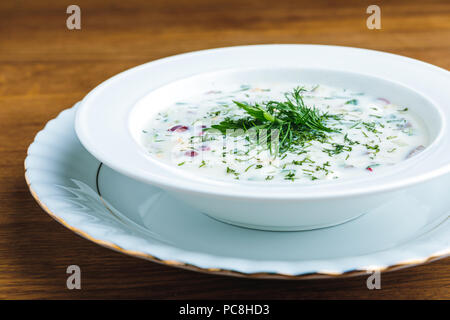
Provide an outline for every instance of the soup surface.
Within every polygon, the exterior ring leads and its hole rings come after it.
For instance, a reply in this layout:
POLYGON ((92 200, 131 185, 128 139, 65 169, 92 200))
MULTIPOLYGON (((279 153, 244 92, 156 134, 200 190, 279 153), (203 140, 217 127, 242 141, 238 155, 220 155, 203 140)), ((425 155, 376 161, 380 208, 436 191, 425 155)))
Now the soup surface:
POLYGON ((142 131, 142 143, 149 153, 160 160, 194 174, 222 180, 303 182, 375 175, 378 171, 407 159, 423 150, 428 143, 427 131, 421 120, 405 106, 394 105, 384 98, 324 85, 304 85, 292 83, 288 84, 253 85, 245 84, 206 92, 166 106, 153 116, 142 131))

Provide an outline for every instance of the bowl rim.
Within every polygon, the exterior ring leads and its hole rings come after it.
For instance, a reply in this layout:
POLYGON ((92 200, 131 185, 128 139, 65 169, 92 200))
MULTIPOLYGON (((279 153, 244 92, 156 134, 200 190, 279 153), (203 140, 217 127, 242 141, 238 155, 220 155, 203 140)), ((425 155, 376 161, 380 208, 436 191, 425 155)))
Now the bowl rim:
MULTIPOLYGON (((229 47, 196 51, 173 56, 153 61, 124 71, 100 84, 89 93, 83 100, 77 110, 75 124, 76 132, 81 142, 88 151, 101 161, 113 169, 138 180, 158 186, 168 190, 204 194, 227 197, 266 200, 276 199, 297 200, 319 199, 344 197, 389 191, 422 182, 450 172, 450 160, 443 165, 420 174, 394 180, 389 176, 381 175, 372 180, 363 188, 356 186, 358 183, 365 182, 358 179, 353 179, 346 181, 332 182, 326 185, 330 190, 322 189, 325 184, 309 185, 299 184, 273 187, 267 192, 269 185, 261 184, 248 187, 241 183, 217 181, 216 180, 199 178, 194 181, 188 179, 189 175, 181 174, 179 169, 171 176, 164 176, 152 173, 142 167, 137 169, 123 161, 117 161, 103 152, 96 142, 91 140, 90 133, 85 124, 86 120, 94 116, 90 113, 95 107, 95 98, 102 94, 103 90, 116 82, 125 81, 136 73, 142 71, 147 72, 156 66, 166 65, 170 68, 170 63, 178 63, 190 58, 196 59, 205 57, 214 59, 215 54, 223 52, 237 50, 264 51, 306 48, 321 51, 326 50, 330 51, 341 50, 355 52, 359 55, 381 55, 383 59, 400 59, 410 65, 414 65, 433 73, 441 73, 450 84, 450 73, 446 70, 418 60, 383 52, 365 49, 338 46, 274 44, 275 45, 256 45, 229 47), (382 183, 372 184, 375 180, 386 180, 382 183), (298 192, 306 190, 303 186, 307 186, 307 192, 298 192)), ((373 77, 399 85, 418 94, 431 103, 442 117, 442 126, 438 135, 426 149, 423 153, 409 160, 430 158, 441 145, 445 133, 443 129, 447 129, 444 111, 426 92, 412 88, 409 84, 363 72, 353 72, 341 69, 321 68, 324 70, 356 73, 364 76, 373 77)), ((155 90, 171 83, 204 73, 224 71, 223 67, 207 71, 176 78, 165 83, 163 82, 138 97, 127 107, 128 116, 137 102, 155 90)), ((136 143, 136 153, 142 152, 136 143)), ((295 68, 303 69, 306 67, 297 67, 295 68)), ((128 123, 128 118, 124 122, 128 123)), ((148 155, 144 157, 148 160, 148 155)))
MULTIPOLYGON (((195 172, 191 173, 157 159, 153 156, 149 154, 138 137, 142 128, 132 128, 136 118, 139 118, 141 112, 135 109, 140 109, 148 106, 148 101, 151 96, 155 94, 159 95, 159 90, 167 90, 167 87, 179 85, 180 83, 193 81, 197 78, 219 76, 222 74, 231 74, 241 72, 250 72, 255 71, 259 72, 274 71, 286 71, 287 69, 295 72, 306 71, 337 73, 349 75, 355 77, 361 77, 372 80, 384 82, 412 92, 426 101, 433 105, 434 110, 438 116, 439 123, 436 124, 438 128, 438 133, 430 141, 426 148, 419 154, 411 158, 402 161, 392 166, 387 168, 381 173, 377 173, 376 177, 369 176, 356 178, 349 180, 319 180, 312 182, 293 182, 297 188, 316 186, 320 187, 326 184, 333 184, 333 186, 345 184, 352 185, 372 181, 376 178, 379 179, 382 177, 390 176, 397 171, 399 167, 403 170, 406 168, 414 165, 425 157, 437 147, 445 132, 446 123, 441 109, 436 106, 432 99, 399 82, 385 79, 368 74, 324 68, 278 68, 266 67, 264 68, 238 68, 219 70, 211 72, 198 74, 185 78, 179 79, 159 87, 153 90, 137 100, 131 109, 128 115, 128 123, 130 134, 134 137, 134 141, 152 164, 160 167, 165 170, 172 171, 174 174, 187 176, 185 178, 197 179, 204 178, 195 175, 195 172)), ((246 184, 249 186, 262 186, 261 181, 240 181, 240 184, 246 184)), ((267 186, 276 187, 288 187, 288 184, 283 182, 272 182, 267 186)), ((205 183, 212 182, 210 178, 205 177, 205 183)), ((290 181, 289 185, 292 185, 290 181)))

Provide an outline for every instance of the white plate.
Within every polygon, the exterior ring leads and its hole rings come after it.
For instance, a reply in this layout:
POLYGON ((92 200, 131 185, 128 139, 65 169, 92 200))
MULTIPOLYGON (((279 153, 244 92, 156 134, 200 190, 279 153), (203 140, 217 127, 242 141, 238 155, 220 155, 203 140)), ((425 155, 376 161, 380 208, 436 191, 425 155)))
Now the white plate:
POLYGON ((403 208, 384 207, 345 224, 336 227, 303 232, 277 232, 259 231, 236 227, 216 221, 186 206, 170 197, 166 192, 126 177, 104 166, 84 149, 77 138, 73 128, 75 110, 72 108, 63 112, 38 133, 28 152, 25 164, 27 181, 33 195, 45 211, 68 228, 86 238, 103 246, 131 255, 170 265, 198 271, 229 275, 252 277, 298 279, 343 276, 363 274, 370 270, 390 270, 419 264, 450 255, 450 222, 447 215, 443 218, 432 220, 424 208, 411 206, 407 220, 402 212, 403 208))

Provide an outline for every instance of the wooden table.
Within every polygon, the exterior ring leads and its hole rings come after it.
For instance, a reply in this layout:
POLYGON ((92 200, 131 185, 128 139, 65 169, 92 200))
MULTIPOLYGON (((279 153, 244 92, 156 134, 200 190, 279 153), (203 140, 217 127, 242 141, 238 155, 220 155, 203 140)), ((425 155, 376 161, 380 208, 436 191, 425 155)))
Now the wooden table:
POLYGON ((161 57, 194 50, 244 44, 273 43, 312 43, 342 45, 376 49, 408 56, 450 69, 450 4, 448 0, 432 1, 329 1, 198 0, 104 1, 82 0, 72 1, 81 7, 82 30, 69 31, 66 27, 66 7, 72 2, 43 0, 39 1, 0 1, 0 180, 0 298, 266 298, 427 298, 450 298, 450 259, 382 275, 382 289, 369 291, 366 287, 366 277, 327 280, 287 281, 252 280, 206 275, 159 265, 110 251, 79 237, 58 224, 40 209, 30 195, 23 177, 23 160, 36 132, 50 119, 79 100, 96 85, 120 71, 161 57), (66 267, 73 263, 82 268, 82 290, 66 290, 66 267), (381 7, 382 30, 369 30, 366 26, 366 8, 373 2, 381 7))

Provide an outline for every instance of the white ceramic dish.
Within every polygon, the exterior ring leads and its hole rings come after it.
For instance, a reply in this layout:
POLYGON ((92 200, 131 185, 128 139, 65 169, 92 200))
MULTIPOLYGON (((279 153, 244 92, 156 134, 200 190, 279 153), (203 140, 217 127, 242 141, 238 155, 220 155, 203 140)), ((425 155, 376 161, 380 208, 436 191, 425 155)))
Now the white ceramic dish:
POLYGON ((414 265, 445 257, 450 254, 450 222, 447 214, 438 220, 418 199, 408 198, 407 194, 402 195, 405 199, 396 204, 387 203, 366 215, 340 226, 301 232, 268 232, 236 227, 211 219, 175 200, 165 191, 126 177, 104 166, 84 149, 77 138, 73 127, 75 110, 69 108, 47 124, 44 130, 39 132, 28 150, 28 155, 25 161, 26 177, 32 194, 46 212, 69 229, 98 244, 123 253, 168 265, 209 273, 257 278, 305 279, 358 275, 377 270, 387 271, 414 265))
POLYGON ((76 117, 76 132, 85 148, 102 162, 121 173, 149 184, 163 188, 192 207, 219 220, 246 227, 269 230, 303 230, 329 226, 348 221, 387 203, 398 204, 406 198, 418 201, 436 217, 445 215, 450 199, 441 191, 450 188, 450 132, 447 124, 450 119, 450 111, 445 107, 450 99, 450 76, 448 71, 416 60, 380 52, 353 48, 306 45, 267 45, 225 48, 189 53, 152 62, 124 72, 106 81, 91 92, 82 101, 76 117), (269 188, 263 184, 245 184, 216 181, 191 175, 151 158, 136 141, 136 132, 148 118, 146 108, 149 102, 155 105, 162 99, 178 99, 197 90, 206 90, 225 83, 250 80, 265 77, 277 81, 297 79, 348 88, 386 97, 394 103, 407 106, 415 111, 424 120, 432 139, 431 145, 422 153, 393 167, 391 171, 376 175, 372 178, 343 181, 320 182, 312 186, 306 186, 285 184, 269 188))

